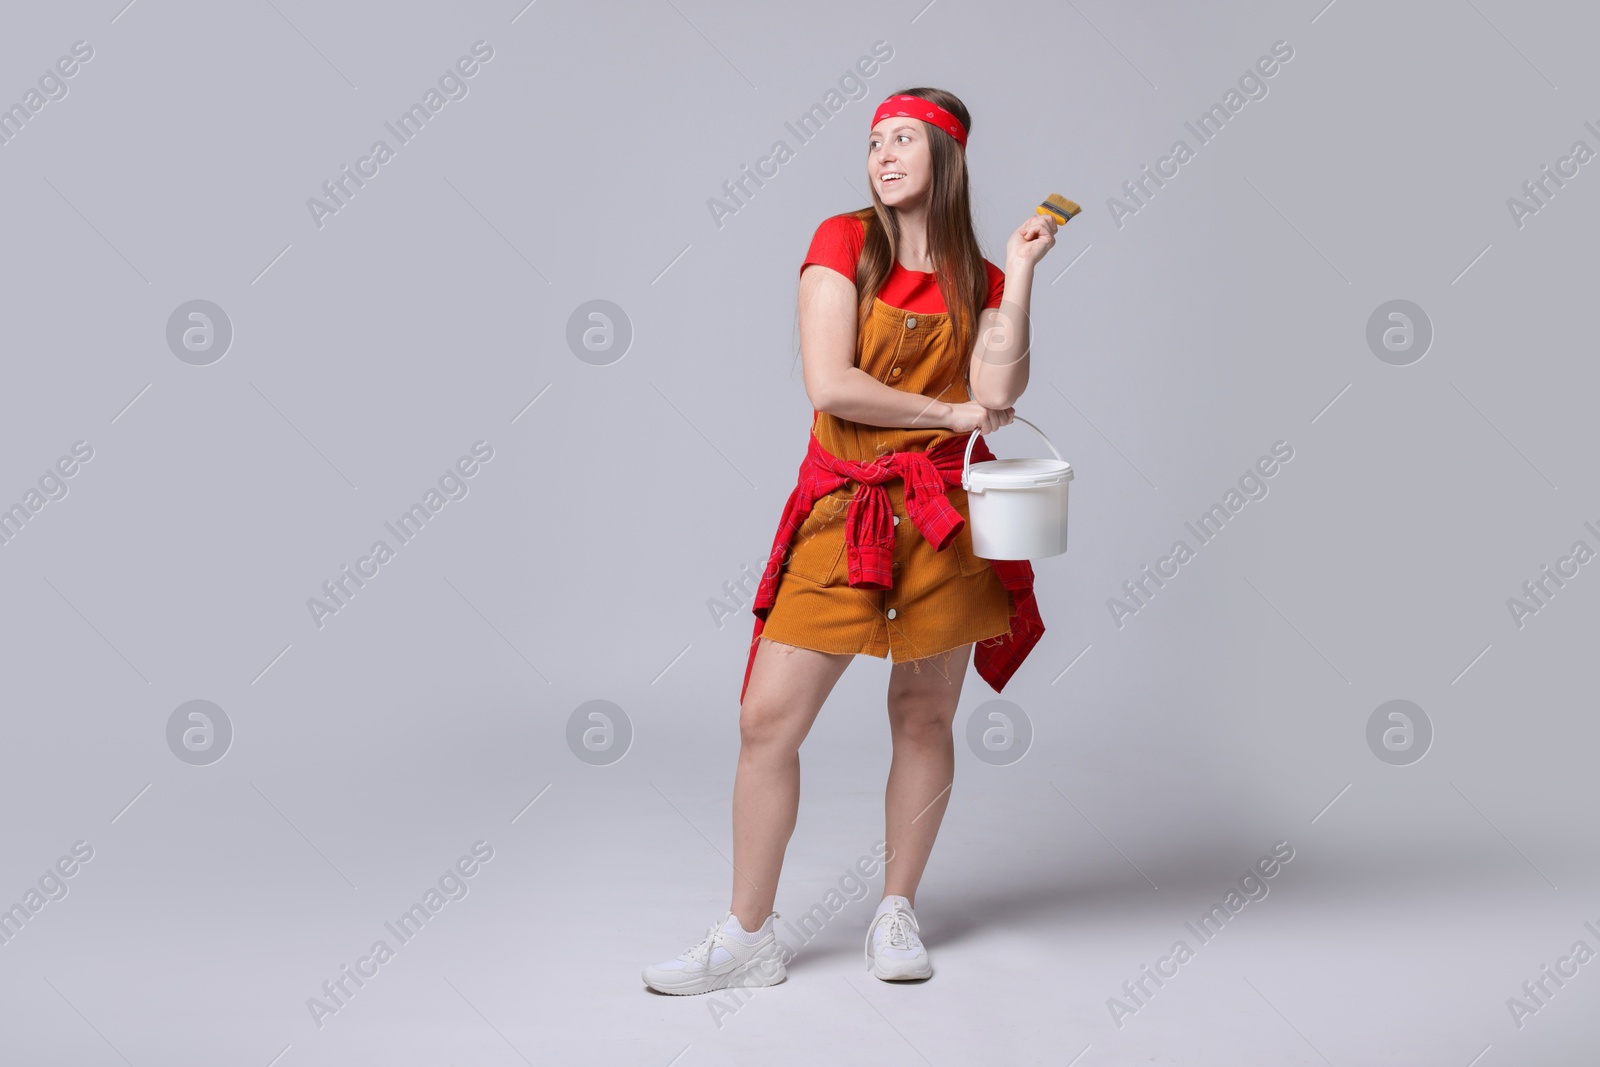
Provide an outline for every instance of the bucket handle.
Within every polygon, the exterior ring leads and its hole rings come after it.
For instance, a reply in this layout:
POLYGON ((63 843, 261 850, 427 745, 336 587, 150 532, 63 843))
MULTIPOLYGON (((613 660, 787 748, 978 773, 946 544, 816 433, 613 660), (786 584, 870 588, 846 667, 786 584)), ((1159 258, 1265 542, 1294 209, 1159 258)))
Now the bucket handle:
MULTIPOLYGON (((970 458, 979 430, 975 429, 971 434, 964 455, 962 472, 961 487, 965 490, 970 489, 968 476, 970 468, 970 458)), ((1013 415, 1013 421, 1022 422, 1034 429, 1045 442, 1057 459, 1066 462, 1050 440, 1038 427, 1031 422, 1019 416, 1013 415)))

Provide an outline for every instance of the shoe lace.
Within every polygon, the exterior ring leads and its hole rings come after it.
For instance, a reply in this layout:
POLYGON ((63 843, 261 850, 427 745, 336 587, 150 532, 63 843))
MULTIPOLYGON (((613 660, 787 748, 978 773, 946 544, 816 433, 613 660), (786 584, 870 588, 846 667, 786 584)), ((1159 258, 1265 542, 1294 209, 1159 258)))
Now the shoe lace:
POLYGON ((706 934, 699 942, 682 953, 679 958, 689 962, 696 962, 706 966, 709 961, 709 955, 716 941, 721 927, 721 923, 714 923, 709 928, 706 934))
MULTIPOLYGON (((896 901, 889 911, 882 913, 876 921, 885 927, 884 940, 888 946, 907 950, 910 946, 910 935, 912 930, 917 928, 915 917, 896 901)), ((864 952, 864 956, 870 963, 870 948, 871 936, 868 938, 869 947, 864 952)))

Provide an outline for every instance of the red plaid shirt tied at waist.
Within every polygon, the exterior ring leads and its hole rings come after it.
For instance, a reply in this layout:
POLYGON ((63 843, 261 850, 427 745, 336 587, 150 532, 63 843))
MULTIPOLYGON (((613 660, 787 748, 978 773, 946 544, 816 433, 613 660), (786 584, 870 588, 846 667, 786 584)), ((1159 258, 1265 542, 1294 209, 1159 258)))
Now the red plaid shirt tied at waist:
MULTIPOLYGON (((845 529, 849 585, 872 589, 891 589, 894 537, 892 507, 884 483, 897 476, 903 480, 907 513, 923 537, 939 551, 945 550, 966 521, 946 496, 946 486, 959 486, 968 435, 954 435, 925 452, 907 451, 888 453, 869 462, 843 460, 825 450, 812 432, 796 485, 789 496, 752 608, 756 619, 740 699, 743 703, 761 632, 776 598, 784 554, 817 501, 851 480, 862 486, 850 499, 845 529)), ((979 675, 999 693, 1042 636, 1045 630, 1033 592, 1033 570, 1028 560, 990 560, 993 571, 1012 596, 1014 612, 1009 633, 977 643, 974 660, 979 675)), ((972 463, 995 458, 980 434, 973 445, 972 463)))

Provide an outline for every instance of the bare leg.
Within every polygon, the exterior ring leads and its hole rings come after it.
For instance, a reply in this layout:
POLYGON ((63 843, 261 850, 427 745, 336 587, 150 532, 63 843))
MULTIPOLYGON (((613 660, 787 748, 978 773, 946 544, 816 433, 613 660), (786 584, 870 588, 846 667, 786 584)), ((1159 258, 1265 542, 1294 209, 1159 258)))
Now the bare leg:
POLYGON ((885 797, 887 856, 884 895, 902 895, 915 907, 915 893, 929 857, 948 802, 955 764, 952 725, 973 646, 971 642, 939 655, 893 665, 887 701, 894 749, 885 797))
POLYGON ((734 877, 731 909, 746 930, 756 930, 772 911, 784 853, 796 824, 800 787, 799 748, 831 690, 854 657, 848 654, 830 654, 762 639, 758 645, 740 715, 741 745, 733 796, 734 877))

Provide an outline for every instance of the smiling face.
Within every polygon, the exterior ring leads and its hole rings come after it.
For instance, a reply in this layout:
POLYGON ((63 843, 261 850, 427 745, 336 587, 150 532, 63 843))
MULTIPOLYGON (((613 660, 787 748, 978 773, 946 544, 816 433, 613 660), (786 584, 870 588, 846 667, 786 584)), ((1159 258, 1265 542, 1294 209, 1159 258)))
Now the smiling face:
POLYGON ((902 116, 887 116, 874 126, 869 136, 868 176, 878 191, 879 196, 888 207, 905 207, 921 199, 931 187, 932 164, 926 124, 918 119, 902 116))

